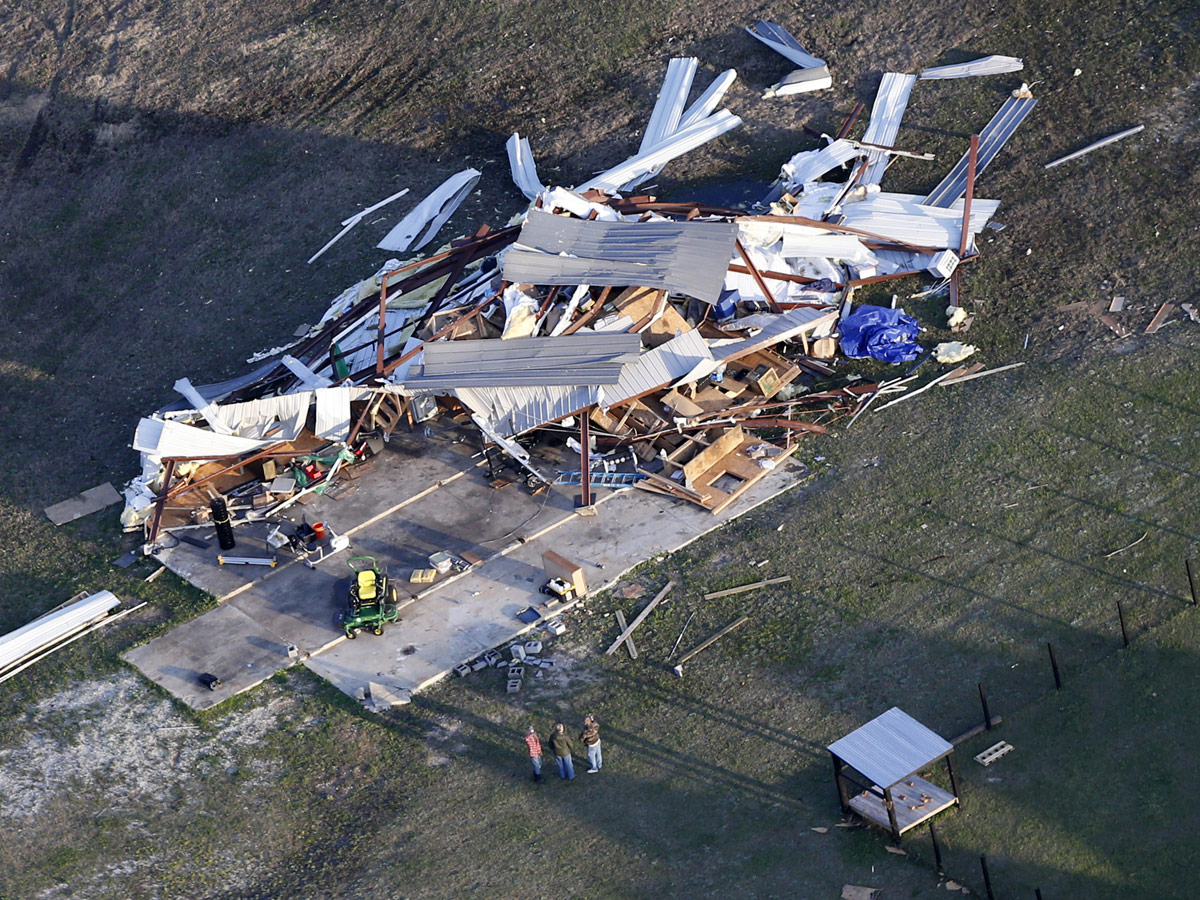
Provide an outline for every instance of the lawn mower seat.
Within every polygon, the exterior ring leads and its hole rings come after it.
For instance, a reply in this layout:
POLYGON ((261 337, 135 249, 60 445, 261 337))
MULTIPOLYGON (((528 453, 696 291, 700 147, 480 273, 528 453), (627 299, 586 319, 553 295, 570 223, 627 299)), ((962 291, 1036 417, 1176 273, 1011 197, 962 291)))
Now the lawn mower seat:
POLYGON ((377 595, 376 578, 376 572, 369 570, 364 570, 357 573, 357 591, 359 599, 364 601, 375 599, 377 595))

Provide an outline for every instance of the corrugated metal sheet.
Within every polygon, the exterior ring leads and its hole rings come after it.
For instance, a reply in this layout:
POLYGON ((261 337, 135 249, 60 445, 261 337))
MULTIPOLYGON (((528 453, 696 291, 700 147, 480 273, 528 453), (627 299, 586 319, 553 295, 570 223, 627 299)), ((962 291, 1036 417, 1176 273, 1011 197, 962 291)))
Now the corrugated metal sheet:
POLYGON ((514 437, 551 422, 557 421, 599 402, 602 388, 594 386, 561 387, 537 386, 533 387, 475 388, 457 388, 453 392, 472 412, 488 422, 492 431, 506 437, 514 437))
POLYGON ((733 250, 737 232, 735 223, 701 222, 592 222, 531 210, 517 243, 505 254, 503 277, 508 282, 544 285, 568 285, 579 284, 656 287, 691 296, 708 303, 716 303, 733 250))
POLYGON ((315 391, 316 399, 315 432, 318 437, 336 441, 343 441, 348 437, 350 426, 350 404, 352 395, 359 389, 351 387, 332 387, 315 391))
POLYGON ((435 342, 426 346, 424 368, 426 375, 446 375, 468 373, 491 367, 504 371, 537 370, 563 366, 583 366, 600 363, 620 363, 634 361, 641 353, 641 338, 635 334, 579 334, 556 337, 529 337, 504 340, 468 340, 435 342))
POLYGON ((331 386, 333 382, 327 377, 315 373, 301 361, 289 355, 284 355, 280 360, 308 389, 317 389, 331 386))
POLYGON ((132 445, 133 449, 158 458, 181 457, 206 458, 212 459, 240 455, 277 442, 217 434, 208 430, 176 422, 144 417, 139 421, 132 445))
POLYGON ((705 91, 701 95, 684 113, 679 122, 676 130, 683 130, 696 124, 711 115, 737 77, 736 69, 728 69, 717 76, 705 91))
POLYGON ((664 141, 645 153, 641 153, 606 171, 575 188, 580 193, 594 188, 614 192, 640 174, 656 170, 671 160, 714 139, 741 124, 742 120, 726 109, 705 118, 686 128, 681 129, 664 141))
MULTIPOLYGON (((639 155, 646 153, 678 131, 686 102, 698 65, 698 58, 674 58, 669 61, 668 68, 646 128, 639 149, 639 155)), ((648 180, 661 170, 660 166, 639 174, 622 186, 622 190, 631 190, 648 180)))
POLYGON ((528 199, 533 200, 545 189, 538 175, 528 139, 520 137, 515 131, 506 142, 506 146, 513 180, 516 185, 528 199))
MULTIPOLYGON (((882 77, 868 125, 861 142, 894 147, 898 132, 916 76, 889 72, 882 77)), ((868 152, 868 167, 860 183, 867 184, 878 184, 887 166, 888 156, 885 151, 873 150, 868 152)))
POLYGON ((643 354, 637 362, 626 366, 616 387, 604 390, 601 404, 604 408, 674 383, 698 371, 703 371, 714 364, 714 357, 707 343, 696 329, 679 335, 656 348, 643 354))
POLYGON ((949 79, 1007 73, 1022 70, 1023 62, 1020 58, 992 55, 963 63, 923 69, 920 75, 921 80, 949 79))
POLYGON ((839 234, 811 234, 809 229, 802 231, 785 229, 783 235, 781 255, 786 258, 816 257, 865 263, 873 261, 874 254, 864 246, 859 238, 853 235, 839 234))
POLYGON ((830 745, 827 749, 882 788, 888 788, 940 758, 952 750, 954 746, 897 707, 893 707, 886 712, 830 745))
POLYGON ((738 342, 720 344, 712 348, 712 355, 719 360, 733 360, 759 349, 796 337, 802 333, 811 333, 825 323, 835 320, 837 316, 836 308, 828 310, 808 308, 799 308, 780 313, 763 313, 737 319, 735 324, 746 329, 759 328, 759 332, 738 342))
POLYGON ((98 592, 54 612, 49 613, 14 631, 0 637, 0 669, 6 668, 34 653, 86 626, 120 604, 120 600, 113 594, 107 590, 98 592))
POLYGON ((641 351, 641 339, 637 334, 590 333, 554 338, 539 337, 498 340, 449 341, 430 344, 425 347, 423 364, 410 366, 404 380, 405 388, 424 392, 462 388, 611 385, 618 383, 624 364, 636 362, 641 351))
POLYGON ((825 61, 815 57, 805 51, 801 44, 786 29, 775 23, 761 21, 745 28, 748 33, 778 53, 802 68, 810 68, 826 66, 825 61))
MULTIPOLYGON (((1032 110, 1038 101, 1034 98, 1009 96, 989 123, 980 133, 976 165, 976 178, 980 175, 994 159, 1003 146, 1032 110)), ((965 195, 969 157, 969 149, 925 200, 926 205, 941 207, 948 207, 965 195)))
POLYGON ((225 421, 217 407, 211 402, 205 399, 191 384, 187 378, 177 379, 173 388, 192 404, 193 408, 203 416, 213 431, 225 435, 232 435, 236 429, 225 421))
POLYGON ((852 142, 845 140, 838 140, 818 150, 803 151, 794 155, 781 169, 781 177, 789 190, 805 183, 815 181, 828 172, 858 157, 862 152, 852 142))
POLYGON ((279 429, 270 432, 269 437, 277 441, 288 441, 296 438, 306 421, 313 395, 311 391, 299 391, 293 393, 237 403, 221 405, 220 409, 223 416, 229 421, 236 424, 239 434, 245 437, 264 438, 276 422, 280 423, 279 429))
MULTIPOLYGON (((961 237, 963 205, 960 200, 946 209, 922 204, 920 198, 910 195, 880 193, 861 201, 845 204, 842 210, 843 218, 842 224, 911 245, 944 249, 958 249, 961 237)), ((971 234, 978 234, 999 207, 999 200, 973 199, 968 229, 971 234)))
POLYGON ((376 247, 399 252, 419 249, 428 242, 454 213, 479 180, 481 173, 474 169, 467 169, 450 177, 423 200, 391 230, 376 247))

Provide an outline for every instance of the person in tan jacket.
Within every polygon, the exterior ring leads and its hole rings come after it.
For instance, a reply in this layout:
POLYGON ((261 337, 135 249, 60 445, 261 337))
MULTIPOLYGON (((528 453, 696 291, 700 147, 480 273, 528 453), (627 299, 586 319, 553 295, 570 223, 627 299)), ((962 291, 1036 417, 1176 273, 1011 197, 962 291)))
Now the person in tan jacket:
POLYGON ((585 746, 589 765, 588 774, 596 774, 602 767, 602 750, 598 723, 593 715, 587 715, 583 722, 583 728, 580 737, 585 746))

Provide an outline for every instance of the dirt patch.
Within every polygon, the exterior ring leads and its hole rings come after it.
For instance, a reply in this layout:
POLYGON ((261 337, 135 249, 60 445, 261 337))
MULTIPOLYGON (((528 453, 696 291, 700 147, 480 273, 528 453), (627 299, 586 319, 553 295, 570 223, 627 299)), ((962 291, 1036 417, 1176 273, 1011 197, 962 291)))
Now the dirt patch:
POLYGON ((177 713, 171 701, 161 697, 131 672, 105 679, 81 682, 42 701, 33 709, 25 738, 0 751, 0 819, 20 820, 35 816, 51 803, 74 791, 103 789, 115 810, 132 801, 143 802, 148 798, 163 801, 175 795, 190 780, 211 771, 231 772, 249 764, 253 778, 268 775, 271 763, 242 760, 241 749, 252 746, 277 727, 279 718, 293 703, 280 697, 264 705, 234 713, 210 729, 190 723, 177 713))

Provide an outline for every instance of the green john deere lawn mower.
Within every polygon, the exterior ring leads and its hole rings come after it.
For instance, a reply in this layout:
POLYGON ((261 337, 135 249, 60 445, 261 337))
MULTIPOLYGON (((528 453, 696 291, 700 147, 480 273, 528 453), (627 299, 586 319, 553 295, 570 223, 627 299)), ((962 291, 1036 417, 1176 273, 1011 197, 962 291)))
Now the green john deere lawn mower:
POLYGON ((376 635, 383 635, 384 624, 399 621, 398 595, 387 574, 381 571, 373 557, 362 556, 349 559, 348 564, 355 574, 349 589, 346 609, 343 615, 343 624, 347 639, 354 639, 360 629, 369 629, 376 635))

